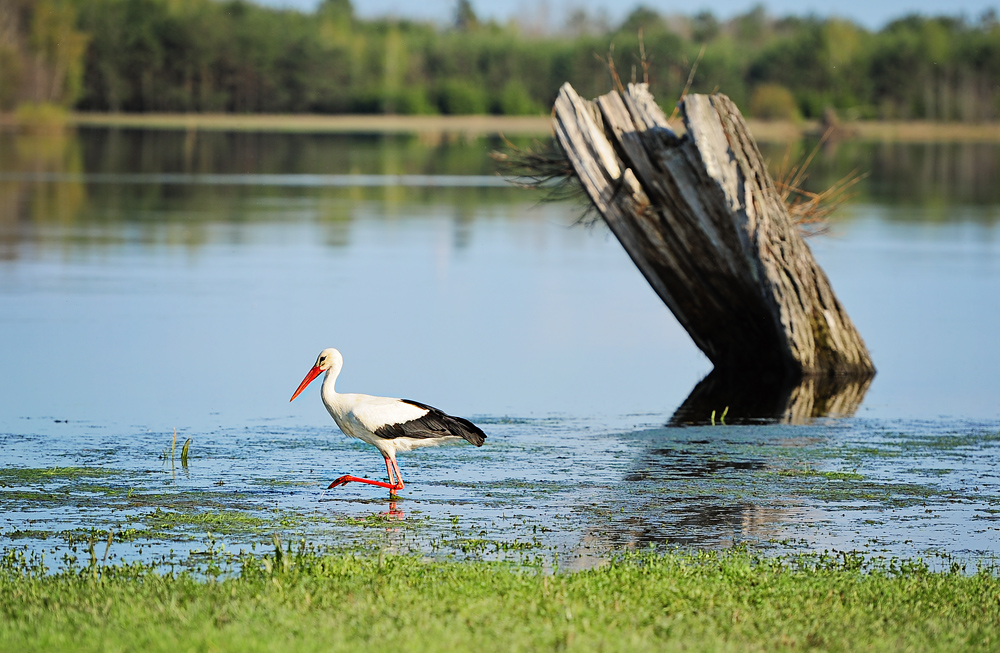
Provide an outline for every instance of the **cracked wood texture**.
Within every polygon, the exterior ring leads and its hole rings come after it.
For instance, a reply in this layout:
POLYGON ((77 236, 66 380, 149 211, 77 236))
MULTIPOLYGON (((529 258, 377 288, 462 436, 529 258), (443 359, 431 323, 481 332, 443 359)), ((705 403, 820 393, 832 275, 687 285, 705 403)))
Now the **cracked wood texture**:
POLYGON ((625 92, 612 92, 593 101, 583 100, 569 84, 564 84, 554 105, 553 120, 556 136, 589 197, 646 279, 718 370, 736 375, 770 373, 776 377, 819 375, 873 375, 874 367, 864 342, 835 295, 828 280, 786 210, 765 167, 764 161, 736 105, 724 95, 688 95, 679 106, 687 133, 678 136, 644 85, 631 84, 625 92))

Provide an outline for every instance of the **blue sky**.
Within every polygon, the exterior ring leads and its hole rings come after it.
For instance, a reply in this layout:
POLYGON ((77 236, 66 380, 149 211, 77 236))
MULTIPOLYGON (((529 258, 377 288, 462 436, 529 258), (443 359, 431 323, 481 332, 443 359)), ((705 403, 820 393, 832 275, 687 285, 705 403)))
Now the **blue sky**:
MULTIPOLYGON (((649 0, 642 2, 615 0, 471 0, 478 16, 505 22, 513 17, 534 21, 545 20, 550 28, 558 28, 572 9, 583 8, 592 13, 605 12, 612 23, 618 22, 638 5, 643 4, 664 14, 677 13, 692 15, 702 10, 710 10, 718 17, 724 19, 744 13, 757 4, 757 0, 696 0, 692 3, 664 0, 649 0)), ((841 0, 835 3, 828 0, 770 0, 763 3, 770 14, 775 16, 816 14, 823 17, 835 15, 851 19, 868 28, 877 29, 894 19, 912 13, 931 15, 964 15, 974 20, 991 7, 1000 13, 1000 2, 984 0, 908 0, 902 2, 887 0, 841 0)), ((390 15, 443 22, 450 21, 457 0, 354 0, 355 12, 362 17, 390 15)), ((319 0, 255 0, 262 4, 293 7, 306 10, 314 9, 319 0)))

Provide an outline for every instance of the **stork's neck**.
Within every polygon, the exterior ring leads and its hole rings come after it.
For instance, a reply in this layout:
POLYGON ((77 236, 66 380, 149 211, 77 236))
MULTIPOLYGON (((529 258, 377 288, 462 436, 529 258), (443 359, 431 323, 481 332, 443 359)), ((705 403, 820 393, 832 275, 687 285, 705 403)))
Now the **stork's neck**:
POLYGON ((335 384, 341 370, 340 366, 334 365, 326 371, 322 387, 322 396, 323 400, 328 406, 332 404, 337 395, 335 388, 335 384))

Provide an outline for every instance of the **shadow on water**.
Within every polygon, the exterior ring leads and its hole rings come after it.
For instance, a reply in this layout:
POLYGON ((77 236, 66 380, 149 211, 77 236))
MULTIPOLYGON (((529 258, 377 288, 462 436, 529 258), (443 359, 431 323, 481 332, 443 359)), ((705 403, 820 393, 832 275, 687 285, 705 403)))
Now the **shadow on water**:
MULTIPOLYGON (((790 473, 788 452, 813 446, 823 438, 776 437, 772 425, 808 425, 823 417, 852 417, 860 406, 874 376, 807 377, 796 380, 738 376, 715 370, 699 382, 666 424, 666 430, 634 435, 647 442, 647 447, 623 477, 628 504, 602 511, 611 516, 608 524, 589 531, 582 539, 592 548, 641 548, 652 545, 725 546, 741 541, 767 542, 782 539, 788 524, 810 511, 800 501, 786 506, 774 478, 795 477, 798 473, 790 473), (671 427, 705 427, 714 426, 750 426, 752 431, 708 428, 680 429, 671 427)), ((822 459, 810 456, 793 464, 815 465, 822 459)))
POLYGON ((584 546, 597 550, 669 545, 704 547, 729 546, 741 541, 765 542, 780 537, 782 527, 802 511, 801 506, 786 506, 758 481, 781 465, 762 431, 719 429, 696 427, 688 429, 658 429, 628 434, 647 447, 633 459, 618 491, 608 498, 608 503, 593 509, 594 515, 583 538, 584 546))
POLYGON ((786 519, 785 511, 757 506, 753 502, 737 498, 727 500, 721 496, 705 496, 691 488, 746 479, 749 473, 765 469, 768 465, 764 458, 754 457, 731 459, 732 452, 712 446, 711 440, 692 440, 672 446, 654 446, 635 462, 635 468, 623 478, 625 483, 638 484, 645 490, 646 486, 667 487, 685 486, 689 489, 674 495, 666 495, 656 492, 646 498, 648 505, 625 518, 613 532, 608 544, 613 547, 643 547, 653 544, 676 544, 694 546, 732 544, 739 538, 761 537, 764 525, 786 519))
POLYGON ((758 422, 773 422, 789 424, 802 424, 819 417, 851 417, 857 412, 875 376, 842 376, 806 377, 796 380, 738 376, 714 370, 699 382, 668 422, 668 426, 703 425, 716 423, 743 424, 758 422))

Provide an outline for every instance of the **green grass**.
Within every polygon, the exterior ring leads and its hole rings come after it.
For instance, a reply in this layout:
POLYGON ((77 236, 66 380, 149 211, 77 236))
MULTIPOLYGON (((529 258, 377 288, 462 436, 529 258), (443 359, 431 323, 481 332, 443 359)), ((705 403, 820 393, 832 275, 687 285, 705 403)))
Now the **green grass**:
POLYGON ((430 562, 414 557, 383 555, 369 558, 311 552, 243 559, 242 571, 233 575, 159 574, 147 565, 91 566, 49 574, 17 552, 8 552, 0 565, 0 650, 139 650, 296 651, 548 650, 603 651, 664 650, 996 650, 1000 635, 1000 580, 993 570, 967 574, 956 568, 936 573, 919 561, 868 563, 854 556, 768 559, 738 550, 715 554, 633 554, 595 570, 547 575, 538 568, 481 562, 430 562))

